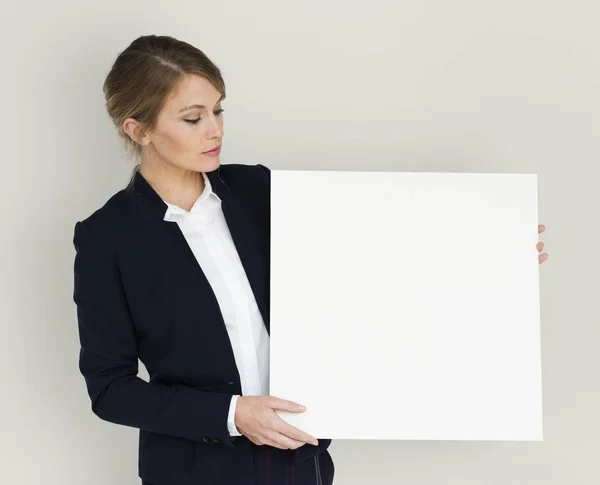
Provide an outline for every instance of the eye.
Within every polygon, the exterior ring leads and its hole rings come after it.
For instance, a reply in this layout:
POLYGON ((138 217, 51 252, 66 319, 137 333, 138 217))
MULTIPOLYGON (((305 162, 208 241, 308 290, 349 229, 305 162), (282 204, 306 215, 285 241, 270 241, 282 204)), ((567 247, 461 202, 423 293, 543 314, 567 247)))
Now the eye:
MULTIPOLYGON (((191 124, 196 124, 203 118, 196 118, 198 119, 194 119, 190 120, 186 119, 184 121, 191 124)), ((220 116, 224 110, 225 109, 220 109, 214 112, 217 116, 220 116)))

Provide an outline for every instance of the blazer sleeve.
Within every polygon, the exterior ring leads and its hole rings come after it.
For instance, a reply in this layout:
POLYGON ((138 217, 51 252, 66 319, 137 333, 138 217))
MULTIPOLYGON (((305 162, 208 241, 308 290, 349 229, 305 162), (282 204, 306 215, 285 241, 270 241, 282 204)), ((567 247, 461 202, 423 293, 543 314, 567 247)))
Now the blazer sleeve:
POLYGON ((74 284, 73 299, 76 304, 80 344, 79 367, 84 379, 91 402, 92 411, 104 421, 198 441, 217 439, 226 446, 233 446, 227 426, 229 407, 233 394, 201 391, 190 386, 149 383, 138 377, 138 354, 134 328, 114 250, 111 246, 106 229, 96 231, 90 228, 89 219, 75 224, 73 242, 76 252, 74 263, 74 284))

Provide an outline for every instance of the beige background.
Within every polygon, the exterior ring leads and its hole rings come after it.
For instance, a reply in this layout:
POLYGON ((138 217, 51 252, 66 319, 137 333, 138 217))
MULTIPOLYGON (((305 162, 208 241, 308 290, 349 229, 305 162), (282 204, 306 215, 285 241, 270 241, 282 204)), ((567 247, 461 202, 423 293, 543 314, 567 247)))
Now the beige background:
MULTIPOLYGON (((597 304, 600 230, 597 224, 599 161, 600 4, 595 0, 500 0, 481 2, 468 0, 356 1, 119 1, 89 2, 58 0, 54 2, 8 3, 1 16, 2 60, 2 206, 3 212, 0 364, 2 369, 0 483, 80 485, 137 484, 137 430, 103 422, 93 414, 77 364, 79 351, 75 307, 72 300, 73 226, 126 184, 133 163, 125 159, 103 107, 102 82, 117 54, 139 34, 169 34, 199 46, 222 69, 228 88, 222 163, 263 163, 273 168, 538 173, 540 220, 549 227, 543 238, 551 258, 541 267, 543 385, 545 436, 544 443, 337 441, 330 448, 336 464, 336 484, 553 485, 599 483, 600 400, 597 304)), ((393 417, 393 408, 373 395, 374 408, 393 417)), ((349 396, 369 389, 348 389, 349 396)))

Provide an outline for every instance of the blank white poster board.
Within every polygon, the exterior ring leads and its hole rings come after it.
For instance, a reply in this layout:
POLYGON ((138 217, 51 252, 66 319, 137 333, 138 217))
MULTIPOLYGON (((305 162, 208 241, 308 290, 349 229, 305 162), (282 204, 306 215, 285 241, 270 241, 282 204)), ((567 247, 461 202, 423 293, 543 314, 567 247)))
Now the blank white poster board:
POLYGON ((303 414, 277 412, 285 421, 317 437, 337 439, 467 440, 542 441, 542 393, 537 214, 537 174, 348 172, 271 170, 271 319, 270 394, 308 406, 303 414))

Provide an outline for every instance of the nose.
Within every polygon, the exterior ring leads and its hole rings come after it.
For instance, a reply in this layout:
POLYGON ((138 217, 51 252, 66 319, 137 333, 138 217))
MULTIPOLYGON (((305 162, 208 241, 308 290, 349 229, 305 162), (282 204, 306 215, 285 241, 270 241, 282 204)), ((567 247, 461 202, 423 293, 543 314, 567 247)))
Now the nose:
POLYGON ((215 126, 217 127, 213 127, 209 132, 209 138, 222 138, 224 135, 224 131, 221 127, 215 126))
POLYGON ((213 117, 213 122, 211 123, 211 127, 209 131, 209 134, 211 138, 219 138, 223 137, 224 133, 224 131, 219 120, 213 117))

